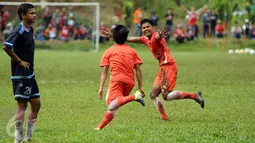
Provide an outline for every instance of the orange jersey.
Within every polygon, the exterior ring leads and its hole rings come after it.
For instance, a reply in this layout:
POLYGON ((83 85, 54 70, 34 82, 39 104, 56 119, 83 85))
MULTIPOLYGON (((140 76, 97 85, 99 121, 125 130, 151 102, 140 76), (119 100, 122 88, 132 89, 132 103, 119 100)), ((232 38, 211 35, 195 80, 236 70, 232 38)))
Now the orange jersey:
POLYGON ((133 22, 136 24, 139 24, 141 18, 142 12, 141 10, 137 9, 136 11, 135 9, 134 16, 133 22))
POLYGON ((121 81, 125 83, 133 85, 135 84, 134 79, 134 65, 137 64, 142 64, 142 60, 141 59, 138 55, 136 51, 132 48, 125 44, 119 45, 120 44, 115 44, 115 45, 107 49, 104 53, 101 60, 100 66, 108 66, 110 67, 111 75, 110 81, 121 81))
POLYGON ((140 41, 146 45, 150 50, 155 58, 159 61, 159 64, 160 66, 164 64, 171 64, 175 63, 175 59, 170 55, 170 52, 167 46, 166 42, 164 38, 158 39, 156 39, 157 32, 154 32, 152 35, 151 39, 145 36, 141 36, 140 39, 140 41))

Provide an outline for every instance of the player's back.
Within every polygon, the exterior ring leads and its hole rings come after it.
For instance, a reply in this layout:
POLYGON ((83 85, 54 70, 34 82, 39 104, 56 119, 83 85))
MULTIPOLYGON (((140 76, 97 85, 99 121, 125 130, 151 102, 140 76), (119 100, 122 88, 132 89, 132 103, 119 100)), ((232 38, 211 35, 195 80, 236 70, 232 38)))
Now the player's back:
POLYGON ((142 64, 142 62, 138 55, 134 49, 125 44, 119 45, 120 44, 115 44, 115 45, 106 50, 105 54, 104 55, 109 61, 109 65, 111 73, 111 80, 120 81, 131 84, 134 84, 134 68, 135 64, 142 64))

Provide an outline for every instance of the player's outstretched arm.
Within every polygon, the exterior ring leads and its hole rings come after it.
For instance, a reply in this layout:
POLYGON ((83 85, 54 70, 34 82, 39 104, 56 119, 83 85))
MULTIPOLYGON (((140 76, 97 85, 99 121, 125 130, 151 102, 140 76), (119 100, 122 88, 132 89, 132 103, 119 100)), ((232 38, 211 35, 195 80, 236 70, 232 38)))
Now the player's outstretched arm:
POLYGON ((141 72, 140 64, 135 64, 136 76, 138 83, 138 87, 140 91, 144 94, 144 92, 142 86, 142 70, 141 72))
POLYGON ((11 59, 18 63, 19 63, 19 65, 23 67, 25 70, 29 70, 29 68, 30 64, 27 62, 23 61, 16 55, 12 49, 5 46, 3 46, 3 50, 11 57, 11 59))
POLYGON ((140 37, 128 37, 127 40, 127 42, 138 43, 142 43, 140 39, 140 37))
POLYGON ((101 100, 102 99, 104 86, 106 79, 107 79, 109 66, 103 66, 103 69, 101 73, 100 83, 100 87, 98 93, 98 98, 101 100))

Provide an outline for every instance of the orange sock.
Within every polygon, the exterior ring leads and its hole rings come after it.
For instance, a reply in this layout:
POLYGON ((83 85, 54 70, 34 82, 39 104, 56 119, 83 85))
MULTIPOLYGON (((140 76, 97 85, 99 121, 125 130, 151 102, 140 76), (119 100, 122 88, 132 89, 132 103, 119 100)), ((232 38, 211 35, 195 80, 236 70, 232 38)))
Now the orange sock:
POLYGON ((183 99, 189 98, 190 99, 196 99, 197 95, 196 93, 189 93, 181 91, 174 91, 170 92, 167 96, 167 100, 183 99))
POLYGON ((168 116, 165 109, 161 100, 157 97, 154 101, 154 105, 155 105, 160 114, 162 119, 164 120, 168 120, 168 116))
POLYGON ((114 117, 114 113, 110 111, 107 111, 104 116, 104 117, 103 121, 96 127, 102 129, 103 128, 110 122, 111 122, 114 117))

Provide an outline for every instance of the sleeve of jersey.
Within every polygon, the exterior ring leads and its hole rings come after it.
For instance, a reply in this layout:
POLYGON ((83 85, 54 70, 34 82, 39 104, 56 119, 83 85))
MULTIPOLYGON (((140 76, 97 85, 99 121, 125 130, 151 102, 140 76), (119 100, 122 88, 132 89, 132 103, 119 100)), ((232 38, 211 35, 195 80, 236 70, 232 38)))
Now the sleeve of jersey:
POLYGON ((109 56, 107 50, 103 55, 101 59, 100 65, 101 67, 105 66, 109 66, 110 62, 109 64, 109 56))
POLYGON ((7 38, 4 43, 4 47, 5 46, 11 49, 13 46, 15 42, 19 35, 19 32, 15 31, 11 33, 10 34, 7 38))
POLYGON ((140 39, 140 41, 144 44, 146 44, 146 36, 141 36, 140 39))

